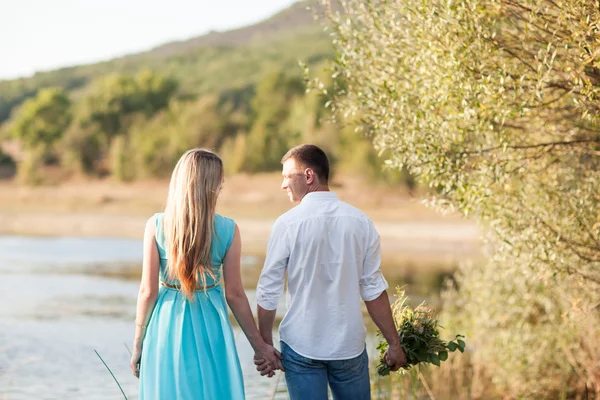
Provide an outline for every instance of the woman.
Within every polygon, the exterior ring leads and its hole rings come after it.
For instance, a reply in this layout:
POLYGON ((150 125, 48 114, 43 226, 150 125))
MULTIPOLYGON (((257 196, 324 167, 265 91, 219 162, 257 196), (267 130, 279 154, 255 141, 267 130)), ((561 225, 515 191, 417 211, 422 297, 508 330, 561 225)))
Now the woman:
POLYGON ((255 324, 241 280, 240 267, 241 238, 235 221, 215 213, 216 202, 223 183, 223 167, 221 159, 212 152, 200 149, 194 149, 185 153, 178 162, 172 174, 167 202, 164 214, 156 214, 148 220, 145 231, 142 279, 137 304, 136 329, 131 364, 134 375, 140 378, 139 399, 244 399, 244 390, 241 370, 226 306, 225 299, 255 352, 255 358, 267 360, 274 368, 282 368, 278 351, 264 342, 255 324), (221 287, 221 270, 223 274, 225 297, 221 287))

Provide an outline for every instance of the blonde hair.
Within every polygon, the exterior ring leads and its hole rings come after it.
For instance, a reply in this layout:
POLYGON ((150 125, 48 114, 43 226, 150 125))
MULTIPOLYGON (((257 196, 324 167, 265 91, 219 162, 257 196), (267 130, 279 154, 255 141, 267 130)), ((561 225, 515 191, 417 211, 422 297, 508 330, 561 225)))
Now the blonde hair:
POLYGON ((193 298, 200 279, 201 286, 206 286, 207 274, 216 280, 211 263, 211 245, 214 228, 215 209, 217 200, 223 180, 223 166, 222 161, 217 155, 210 151, 202 149, 193 149, 186 152, 179 160, 172 174, 163 222, 167 255, 167 271, 171 279, 178 279, 183 294, 190 299, 193 298))

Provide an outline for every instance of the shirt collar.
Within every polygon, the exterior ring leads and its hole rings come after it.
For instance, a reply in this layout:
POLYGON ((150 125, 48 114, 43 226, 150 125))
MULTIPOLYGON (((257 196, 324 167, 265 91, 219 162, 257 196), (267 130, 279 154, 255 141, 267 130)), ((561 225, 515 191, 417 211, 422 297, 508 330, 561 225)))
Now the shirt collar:
POLYGON ((308 203, 317 201, 330 200, 335 200, 339 199, 335 192, 327 191, 318 191, 314 192, 311 192, 306 194, 303 198, 301 202, 302 203, 308 203))

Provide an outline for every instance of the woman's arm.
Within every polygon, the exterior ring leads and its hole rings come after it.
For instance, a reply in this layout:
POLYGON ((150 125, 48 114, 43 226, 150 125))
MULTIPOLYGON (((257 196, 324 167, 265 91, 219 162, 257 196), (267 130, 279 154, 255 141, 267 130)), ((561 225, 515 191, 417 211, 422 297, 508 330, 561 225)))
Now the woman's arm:
POLYGON ((233 240, 224 259, 223 268, 225 287, 225 294, 227 302, 240 326, 255 351, 255 357, 266 360, 274 368, 284 370, 280 360, 281 356, 277 350, 265 342, 257 328, 255 322, 247 297, 242 284, 240 267, 241 247, 241 239, 238 227, 236 226, 233 240))
POLYGON ((147 221, 144 235, 143 256, 143 265, 141 282, 137 300, 136 325, 131 362, 131 367, 135 376, 139 377, 139 366, 143 340, 148 322, 157 299, 158 291, 159 267, 160 263, 158 250, 155 239, 156 228, 154 216, 147 221))

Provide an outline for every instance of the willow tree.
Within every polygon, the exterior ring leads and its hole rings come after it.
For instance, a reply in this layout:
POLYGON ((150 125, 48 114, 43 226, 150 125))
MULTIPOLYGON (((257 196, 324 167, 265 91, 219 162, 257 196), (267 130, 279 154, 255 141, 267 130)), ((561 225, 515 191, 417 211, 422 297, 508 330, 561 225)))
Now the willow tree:
POLYGON ((338 115, 360 116, 360 127, 379 151, 391 154, 387 162, 391 168, 406 168, 418 179, 436 189, 431 203, 443 210, 456 210, 479 222, 489 232, 491 253, 488 265, 460 268, 457 294, 448 296, 448 309, 453 321, 468 332, 475 347, 474 362, 486 367, 497 387, 505 393, 526 396, 550 395, 564 389, 575 390, 588 386, 600 390, 599 314, 600 290, 600 192, 600 2, 588 0, 347 0, 334 10, 327 1, 325 16, 337 53, 332 73, 345 83, 336 89, 332 106, 338 115))

